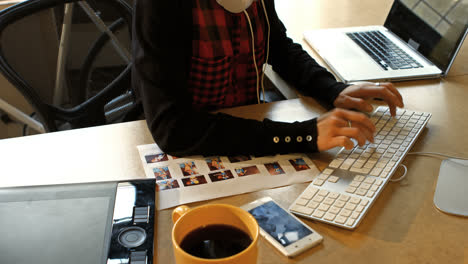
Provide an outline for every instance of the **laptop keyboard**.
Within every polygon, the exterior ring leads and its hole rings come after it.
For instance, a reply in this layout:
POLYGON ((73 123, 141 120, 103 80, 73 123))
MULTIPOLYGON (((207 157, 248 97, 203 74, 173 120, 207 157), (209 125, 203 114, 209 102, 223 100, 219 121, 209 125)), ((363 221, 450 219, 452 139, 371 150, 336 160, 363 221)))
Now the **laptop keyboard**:
POLYGON ((289 208, 291 212, 301 216, 352 230, 357 227, 365 215, 393 174, 426 125, 431 116, 430 114, 401 109, 397 110, 396 118, 391 117, 388 107, 379 107, 370 117, 377 127, 374 143, 366 143, 363 147, 357 146, 350 150, 342 149, 335 158, 321 174, 316 177, 313 181, 297 198, 289 208))
POLYGON ((393 69, 391 70, 418 68, 424 67, 404 51, 397 46, 379 31, 365 31, 363 32, 357 32, 347 33, 345 34, 370 55, 372 59, 378 63, 384 70, 393 69))

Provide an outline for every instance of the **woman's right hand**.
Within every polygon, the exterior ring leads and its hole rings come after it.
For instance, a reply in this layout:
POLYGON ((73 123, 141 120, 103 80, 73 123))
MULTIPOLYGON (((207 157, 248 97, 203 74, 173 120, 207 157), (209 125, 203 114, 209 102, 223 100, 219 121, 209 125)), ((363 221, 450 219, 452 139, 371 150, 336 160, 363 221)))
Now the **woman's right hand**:
POLYGON ((374 142, 374 138, 375 126, 369 118, 364 114, 354 111, 337 108, 321 116, 317 120, 317 128, 318 132, 317 141, 318 151, 324 151, 336 147, 344 147, 349 150, 355 146, 351 138, 355 139, 361 147, 367 141, 374 142))

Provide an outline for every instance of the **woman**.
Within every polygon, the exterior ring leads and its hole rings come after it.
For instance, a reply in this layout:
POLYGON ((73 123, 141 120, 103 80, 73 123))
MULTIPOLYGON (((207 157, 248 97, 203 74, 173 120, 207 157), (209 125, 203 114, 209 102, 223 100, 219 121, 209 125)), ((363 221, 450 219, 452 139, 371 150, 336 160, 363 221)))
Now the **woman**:
POLYGON ((256 1, 248 0, 137 0, 135 8, 133 38, 134 65, 132 74, 134 88, 143 103, 147 123, 155 141, 164 152, 177 156, 198 154, 207 155, 226 155, 249 154, 260 155, 293 152, 313 152, 326 150, 338 146, 352 147, 353 143, 349 138, 355 138, 361 146, 368 140, 373 142, 374 124, 363 114, 345 109, 354 109, 371 112, 372 108, 364 99, 378 97, 386 101, 394 115, 396 106, 403 107, 402 97, 391 83, 375 84, 369 83, 349 86, 335 80, 332 74, 318 64, 297 44, 287 37, 285 28, 277 16, 273 0, 256 1), (255 103, 259 101, 262 65, 267 61, 277 73, 293 85, 303 94, 314 98, 336 109, 318 118, 302 122, 285 123, 268 120, 258 121, 239 118, 224 114, 209 112, 217 109, 255 103))

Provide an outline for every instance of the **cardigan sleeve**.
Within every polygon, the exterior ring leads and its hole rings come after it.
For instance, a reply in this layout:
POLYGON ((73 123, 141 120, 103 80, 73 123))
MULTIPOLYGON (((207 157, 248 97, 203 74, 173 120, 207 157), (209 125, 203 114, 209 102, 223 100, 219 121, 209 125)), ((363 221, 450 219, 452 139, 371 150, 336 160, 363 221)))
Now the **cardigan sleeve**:
POLYGON ((266 119, 261 121, 239 118, 220 113, 216 114, 194 110, 191 106, 190 95, 187 90, 188 61, 187 56, 191 55, 190 29, 191 17, 191 1, 183 0, 160 1, 148 0, 138 0, 135 4, 133 27, 132 48, 133 57, 132 80, 133 87, 143 104, 146 120, 150 131, 155 141, 162 150, 169 154, 178 156, 193 155, 233 155, 244 154, 263 155, 280 153, 303 152, 317 152, 316 140, 317 136, 316 119, 300 122, 289 123, 277 122, 266 119))
POLYGON ((345 89, 348 85, 336 81, 333 75, 320 65, 303 49, 301 45, 293 42, 291 38, 287 37, 286 31, 285 27, 278 17, 273 1, 264 0, 272 4, 266 5, 268 14, 270 19, 271 28, 270 51, 270 58, 269 62, 273 68, 281 77, 294 86, 297 90, 303 94, 317 99, 328 106, 333 108, 333 102, 341 91, 345 89))

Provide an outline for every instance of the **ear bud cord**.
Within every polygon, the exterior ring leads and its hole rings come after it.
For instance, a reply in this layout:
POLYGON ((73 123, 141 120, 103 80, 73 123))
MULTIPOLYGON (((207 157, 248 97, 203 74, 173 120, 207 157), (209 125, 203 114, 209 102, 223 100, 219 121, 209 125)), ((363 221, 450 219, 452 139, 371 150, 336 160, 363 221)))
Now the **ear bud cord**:
POLYGON ((264 80, 265 72, 269 57, 269 49, 270 31, 270 25, 269 20, 264 2, 264 0, 261 0, 268 28, 267 39, 267 46, 266 59, 264 64, 263 65, 263 69, 262 73, 261 82, 262 89, 264 100, 265 102, 265 95, 264 80))
MULTIPOLYGON (((261 0, 262 5, 266 20, 268 28, 267 33, 267 45, 266 58, 265 63, 264 63, 262 68, 261 85, 264 102, 265 104, 265 97, 264 78, 267 62, 268 64, 269 54, 269 49, 270 29, 270 25, 269 20, 264 2, 265 1, 261 0)), ((258 67, 257 65, 255 53, 255 41, 253 29, 251 21, 249 16, 246 10, 243 11, 246 17, 249 24, 251 34, 252 38, 252 53, 254 65, 256 72, 257 79, 256 82, 256 87, 258 104, 260 104, 259 77, 258 67)))
POLYGON ((255 50, 255 42, 253 29, 250 18, 245 9, 244 11, 243 11, 247 19, 250 29, 252 40, 252 52, 254 65, 256 72, 256 77, 257 75, 256 82, 256 87, 258 104, 260 104, 259 87, 259 76, 258 69, 256 61, 255 50))

